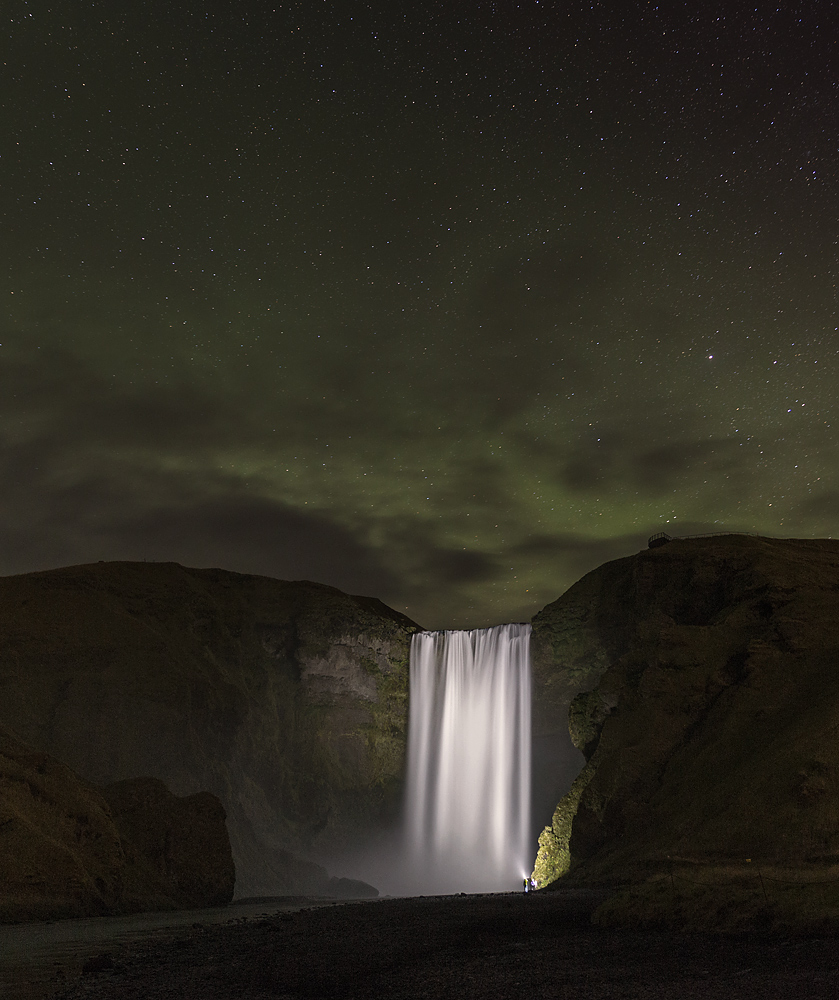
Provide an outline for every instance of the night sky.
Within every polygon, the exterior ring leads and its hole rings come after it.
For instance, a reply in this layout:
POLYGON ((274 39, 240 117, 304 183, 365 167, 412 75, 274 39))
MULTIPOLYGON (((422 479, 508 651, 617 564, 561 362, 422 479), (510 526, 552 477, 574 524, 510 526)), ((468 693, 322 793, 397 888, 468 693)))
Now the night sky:
POLYGON ((322 582, 380 598, 428 627, 467 627, 526 619, 600 562, 638 551, 652 532, 693 533, 727 529, 798 538, 839 534, 837 242, 839 226, 839 68, 833 53, 839 25, 833 4, 570 4, 535 2, 205 4, 12 0, 2 5, 0 204, 2 479, 0 574, 106 559, 164 560, 322 582))

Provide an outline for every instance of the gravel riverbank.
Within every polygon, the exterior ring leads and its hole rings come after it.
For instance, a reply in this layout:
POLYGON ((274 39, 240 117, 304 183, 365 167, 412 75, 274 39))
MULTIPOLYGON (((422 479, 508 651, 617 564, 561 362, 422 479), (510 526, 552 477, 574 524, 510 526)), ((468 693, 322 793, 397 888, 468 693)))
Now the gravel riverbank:
MULTIPOLYGON (((783 938, 758 935, 723 936, 605 930, 591 925, 589 916, 602 897, 581 890, 534 894, 404 898, 283 909, 277 901, 221 924, 202 921, 101 944, 63 967, 57 962, 41 980, 37 996, 57 1000, 203 1000, 328 998, 480 998, 484 1000, 524 997, 606 1000, 613 998, 768 998, 805 995, 809 1000, 834 999, 839 991, 839 938, 783 938)), ((23 984, 8 996, 35 997, 23 984)))

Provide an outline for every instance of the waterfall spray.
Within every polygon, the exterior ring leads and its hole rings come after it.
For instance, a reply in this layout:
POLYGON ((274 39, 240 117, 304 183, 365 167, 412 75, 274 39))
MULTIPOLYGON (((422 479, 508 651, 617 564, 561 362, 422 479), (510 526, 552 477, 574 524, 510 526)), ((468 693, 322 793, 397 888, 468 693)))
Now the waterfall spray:
POLYGON ((509 624, 486 629, 417 633, 412 639, 406 821, 407 851, 415 892, 492 891, 519 888, 528 864, 531 780, 531 692, 529 646, 530 624, 509 624))

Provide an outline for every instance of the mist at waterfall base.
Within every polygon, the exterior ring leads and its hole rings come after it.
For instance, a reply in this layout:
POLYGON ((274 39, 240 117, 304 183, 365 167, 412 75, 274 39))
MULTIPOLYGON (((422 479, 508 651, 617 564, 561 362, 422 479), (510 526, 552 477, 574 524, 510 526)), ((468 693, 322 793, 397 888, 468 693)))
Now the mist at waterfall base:
POLYGON ((484 629, 416 633, 411 646, 408 751, 404 809, 398 830, 382 831, 376 841, 349 856, 329 859, 330 870, 374 884, 385 895, 413 895, 520 890, 536 859, 538 835, 585 762, 566 734, 534 738, 531 728, 530 624, 507 624, 484 629))

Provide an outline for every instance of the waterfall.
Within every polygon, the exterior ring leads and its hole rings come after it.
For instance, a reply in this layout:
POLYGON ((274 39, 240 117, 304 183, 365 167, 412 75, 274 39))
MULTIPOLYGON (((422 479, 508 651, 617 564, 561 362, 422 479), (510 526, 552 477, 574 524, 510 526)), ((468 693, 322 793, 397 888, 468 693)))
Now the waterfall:
POLYGON ((407 852, 411 872, 405 872, 416 892, 496 891, 519 888, 524 875, 529 873, 531 769, 531 698, 529 644, 530 624, 508 624, 486 629, 416 633, 411 646, 406 822, 407 852))

